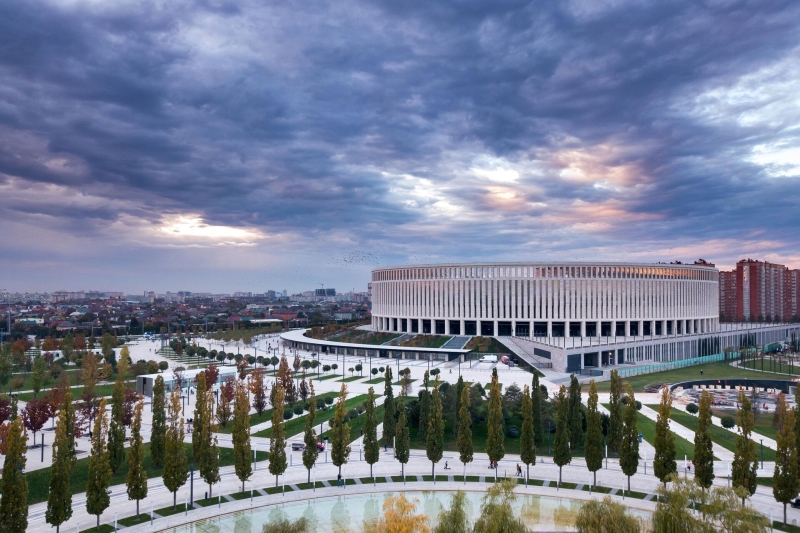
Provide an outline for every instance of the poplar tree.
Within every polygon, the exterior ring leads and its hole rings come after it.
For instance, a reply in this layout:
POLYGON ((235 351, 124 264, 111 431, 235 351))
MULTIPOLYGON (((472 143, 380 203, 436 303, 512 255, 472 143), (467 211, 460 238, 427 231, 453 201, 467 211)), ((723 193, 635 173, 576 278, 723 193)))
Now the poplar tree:
POLYGON ((426 442, 426 453, 427 457, 432 463, 432 475, 435 475, 435 464, 439 462, 442 458, 444 445, 443 441, 444 435, 443 407, 438 387, 438 377, 432 392, 432 397, 426 442))
POLYGON ((598 397, 597 388, 594 380, 591 380, 590 385, 589 396, 587 404, 587 428, 584 451, 587 468, 593 475, 593 485, 596 486, 596 473, 602 466, 603 453, 602 452, 602 439, 603 441, 601 416, 598 407, 598 397))
POLYGON ((553 461, 559 468, 559 487, 562 479, 562 467, 571 462, 571 452, 569 444, 569 425, 568 416, 569 412, 567 395, 565 386, 561 384, 556 401, 556 410, 557 414, 556 421, 556 431, 554 439, 553 454, 553 461))
POLYGON ((97 516, 97 529, 99 532, 99 522, 100 516, 110 504, 110 495, 109 486, 112 473, 110 465, 109 451, 107 447, 108 421, 106 410, 106 401, 104 397, 100 402, 99 410, 94 422, 92 435, 91 454, 89 459, 88 480, 86 487, 86 504, 87 512, 97 516))
POLYGON ((351 450, 349 445, 350 439, 350 425, 345 420, 345 405, 347 394, 347 387, 345 382, 341 387, 337 403, 335 409, 334 420, 331 426, 331 442, 332 448, 331 453, 332 463, 338 467, 340 475, 342 465, 346 464, 351 450))
POLYGON ((401 464, 401 474, 404 478, 404 466, 408 463, 410 456, 410 444, 409 429, 407 423, 407 418, 404 399, 402 392, 399 401, 400 408, 396 428, 396 434, 395 457, 401 464))
MULTIPOLYGON (((773 494, 776 500, 783 504, 783 524, 787 525, 787 504, 796 497, 800 488, 800 480, 798 480, 798 456, 795 435, 795 420, 794 411, 789 408, 784 400, 780 403, 781 410, 779 414, 779 426, 776 438, 777 445, 773 483, 773 494)), ((779 395, 783 398, 783 392, 779 395)))
POLYGON ((314 428, 314 423, 316 416, 316 398, 313 384, 313 380, 309 380, 308 384, 310 391, 309 407, 306 419, 304 437, 305 447, 302 454, 302 461, 308 472, 308 481, 310 484, 311 478, 311 470, 315 464, 319 454, 317 443, 316 432, 314 428))
MULTIPOLYGON (((488 432, 485 450, 490 459, 496 463, 504 457, 504 436, 503 425, 502 402, 499 383, 496 375, 493 375, 489 395, 487 421, 487 428, 488 432)), ((497 477, 497 472, 495 469, 495 477, 497 477)))
POLYGON ((134 409, 134 416, 131 427, 130 447, 127 460, 128 466, 128 472, 126 478, 127 493, 129 500, 136 500, 136 510, 137 522, 139 518, 139 506, 140 500, 146 498, 148 492, 147 473, 143 464, 145 452, 141 431, 143 401, 139 400, 134 409))
POLYGON ((635 474, 638 468, 639 455, 638 426, 637 428, 638 413, 636 407, 636 402, 633 390, 630 384, 626 384, 627 399, 624 411, 621 446, 620 451, 620 465, 623 472, 628 478, 628 491, 630 491, 630 477, 635 474))
POLYGON ((72 393, 68 391, 64 397, 64 402, 58 416, 55 431, 55 438, 52 449, 53 456, 46 514, 47 523, 56 526, 57 532, 59 532, 60 525, 70 519, 72 515, 72 494, 70 488, 70 482, 76 462, 76 453, 74 435, 75 412, 72 403, 72 393))
POLYGON ((156 379, 153 387, 152 408, 152 425, 150 441, 150 447, 151 459, 155 467, 164 467, 166 424, 166 419, 165 406, 166 402, 165 393, 165 384, 163 378, 159 375, 156 379))
POLYGON ((431 394, 426 388, 419 391, 419 424, 417 436, 420 440, 425 441, 427 440, 427 434, 430 416, 431 404, 431 394))
POLYGON ((532 414, 533 426, 534 442, 537 447, 541 446, 544 440, 544 436, 542 418, 542 397, 541 388, 539 382, 538 372, 534 370, 531 393, 532 405, 532 414))
POLYGON ((391 367, 387 366, 385 374, 385 387, 384 394, 385 398, 384 405, 383 432, 383 437, 384 441, 387 445, 391 445, 395 436, 395 428, 396 418, 395 405, 392 386, 392 372, 391 367))
POLYGON ((125 449, 124 444, 126 433, 125 426, 123 422, 126 386, 125 379, 128 367, 128 361, 126 357, 117 366, 118 372, 112 394, 112 407, 110 424, 108 434, 108 444, 109 462, 112 472, 114 474, 125 461, 125 449))
POLYGON ((458 422, 457 446, 459 453, 459 459, 463 464, 465 473, 466 464, 473 461, 474 448, 472 438, 472 430, 471 428, 472 420, 470 412, 470 395, 469 386, 462 389, 458 422))
POLYGON ((698 425, 694 440, 694 456, 693 461, 695 469, 695 478, 698 483, 703 489, 708 490, 711 486, 714 478, 713 465, 713 448, 710 433, 710 427, 712 423, 711 416, 711 396, 709 392, 704 389, 701 394, 699 402, 698 425))
POLYGON ((286 441, 284 423, 285 399, 285 391, 281 385, 276 383, 275 390, 275 395, 273 404, 272 423, 270 438, 269 469, 270 473, 275 475, 276 483, 276 487, 278 486, 279 476, 285 472, 287 468, 286 441))
MULTIPOLYGON (((758 460, 755 442, 751 438, 755 423, 750 399, 743 389, 740 389, 738 396, 738 426, 739 430, 736 440, 731 476, 733 488, 743 487, 750 495, 754 494, 757 487, 757 476, 758 460)), ((745 501, 745 496, 742 496, 742 505, 745 501)))
POLYGON ((199 413, 200 424, 198 428, 196 418, 193 436, 193 446, 195 435, 198 435, 197 441, 200 445, 199 452, 195 450, 195 459, 198 463, 199 474, 209 486, 209 499, 212 495, 212 485, 220 481, 219 466, 219 450, 215 433, 216 427, 213 423, 213 394, 206 386, 206 380, 204 372, 197 375, 198 385, 196 399, 196 408, 195 413, 199 413))
POLYGON ((168 416, 164 446, 165 450, 163 480, 164 485, 173 495, 173 509, 176 509, 176 491, 187 482, 189 469, 184 444, 184 421, 182 414, 180 392, 177 388, 170 393, 168 409, 168 416))
MULTIPOLYGON (((366 404, 363 441, 364 455, 365 460, 370 466, 370 477, 373 477, 373 465, 379 461, 379 446, 377 436, 377 418, 376 413, 374 388, 370 387, 368 393, 368 398, 366 404)), ((405 410, 401 407, 401 411, 405 410)))
POLYGON ((623 422, 621 396, 621 382, 617 370, 612 370, 610 376, 609 426, 607 432, 607 439, 608 445, 615 453, 619 453, 622 440, 623 422))
POLYGON ((572 449, 577 449, 581 444, 583 440, 583 424, 582 415, 581 388, 576 376, 572 373, 569 390, 569 415, 570 437, 570 445, 572 449))
POLYGON ((536 460, 536 452, 533 425, 532 405, 531 392, 527 384, 523 387, 522 403, 521 408, 522 424, 520 436, 520 459, 527 467, 526 479, 529 479, 529 469, 531 464, 535 464, 536 460))
POLYGON ((193 416, 193 424, 194 430, 192 433, 192 449, 194 462, 199 464, 206 445, 206 441, 201 430, 205 424, 204 417, 204 403, 200 400, 205 397, 206 387, 206 378, 205 373, 201 372, 196 376, 195 405, 193 416))
POLYGON ((28 483, 23 472, 26 464, 27 438, 24 433, 22 417, 17 417, 11 422, 6 435, 6 453, 2 478, 0 485, 2 489, 2 498, 0 498, 0 530, 9 533, 25 533, 28 523, 28 483))
POLYGON ((245 489, 245 483, 251 476, 253 472, 250 428, 249 419, 250 404, 246 389, 240 380, 235 384, 234 407, 232 429, 232 437, 235 471, 237 476, 242 483, 242 493, 245 489))
POLYGON ((454 435, 457 435, 458 427, 458 420, 460 411, 461 403, 461 398, 463 390, 465 387, 465 383, 462 376, 459 376, 456 386, 455 402, 453 402, 454 406, 454 410, 452 414, 452 421, 453 421, 451 429, 454 435))
POLYGON ((676 453, 673 433, 670 429, 670 415, 672 403, 672 397, 669 391, 669 387, 665 386, 662 389, 662 395, 656 424, 655 435, 655 455, 653 459, 653 469, 656 476, 662 483, 666 483, 668 476, 677 472, 677 464, 675 458, 676 453))

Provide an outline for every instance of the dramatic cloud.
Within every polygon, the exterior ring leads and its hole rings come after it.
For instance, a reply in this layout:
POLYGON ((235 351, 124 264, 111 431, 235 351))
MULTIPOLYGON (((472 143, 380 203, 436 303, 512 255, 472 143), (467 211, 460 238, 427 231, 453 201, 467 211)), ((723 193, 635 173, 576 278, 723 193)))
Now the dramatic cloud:
POLYGON ((643 261, 708 259, 726 267, 745 256, 765 258, 800 268, 800 210, 795 206, 800 179, 800 4, 787 0, 642 3, 638 0, 523 2, 380 2, 359 0, 268 3, 244 0, 152 1, 33 0, 0 4, 0 262, 3 286, 11 289, 216 290, 310 289, 320 284, 364 291, 372 266, 428 261, 601 259, 643 261))

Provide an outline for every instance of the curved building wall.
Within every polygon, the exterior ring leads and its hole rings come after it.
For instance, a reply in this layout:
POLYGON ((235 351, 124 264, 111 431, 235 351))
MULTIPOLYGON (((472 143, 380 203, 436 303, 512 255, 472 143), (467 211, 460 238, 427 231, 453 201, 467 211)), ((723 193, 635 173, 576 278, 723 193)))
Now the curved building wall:
POLYGON ((594 263, 476 263, 409 266, 377 269, 372 272, 372 300, 373 326, 379 330, 416 333, 476 335, 513 335, 527 337, 557 337, 650 336, 704 333, 716 330, 719 312, 718 271, 710 266, 661 264, 594 263))

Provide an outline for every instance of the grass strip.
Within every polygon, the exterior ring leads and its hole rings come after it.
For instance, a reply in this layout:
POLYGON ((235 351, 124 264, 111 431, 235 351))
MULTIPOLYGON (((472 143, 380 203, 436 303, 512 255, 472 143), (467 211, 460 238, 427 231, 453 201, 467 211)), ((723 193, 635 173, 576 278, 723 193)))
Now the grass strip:
MULTIPOLYGON (((731 431, 718 426, 712 425, 709 429, 709 433, 713 442, 732 452, 736 451, 735 450, 736 439, 737 435, 731 431)), ((673 409, 670 418, 681 425, 692 431, 697 432, 699 425, 699 421, 697 417, 684 412, 673 409)), ((775 461, 775 451, 769 448, 763 447, 763 459, 766 461, 775 461)))
MULTIPOLYGON (((303 431, 305 426, 305 417, 301 417, 296 419, 292 419, 285 421, 284 426, 287 438, 297 434, 303 431)), ((324 411, 318 411, 315 420, 315 426, 328 421, 332 419, 335 413, 335 404, 324 411)), ((346 411, 355 407, 366 401, 368 395, 358 395, 345 401, 345 407, 346 411)), ((271 437, 271 427, 253 434, 253 436, 262 437, 271 437)), ((335 392, 334 396, 339 396, 335 392)))

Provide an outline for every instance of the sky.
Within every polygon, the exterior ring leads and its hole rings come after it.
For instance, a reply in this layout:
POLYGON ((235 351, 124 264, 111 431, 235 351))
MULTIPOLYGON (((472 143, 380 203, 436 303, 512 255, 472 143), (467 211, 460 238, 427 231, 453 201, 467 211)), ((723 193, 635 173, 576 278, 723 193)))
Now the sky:
POLYGON ((28 0, 0 2, 0 287, 12 291, 90 290, 219 292, 312 289, 321 286, 365 292, 371 269, 379 266, 468 261, 692 261, 701 257, 727 269, 746 256, 800 267, 800 1, 545 0, 533 1, 226 1, 28 0))

